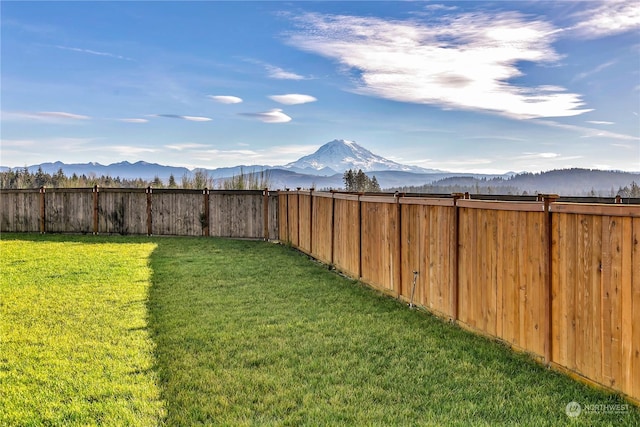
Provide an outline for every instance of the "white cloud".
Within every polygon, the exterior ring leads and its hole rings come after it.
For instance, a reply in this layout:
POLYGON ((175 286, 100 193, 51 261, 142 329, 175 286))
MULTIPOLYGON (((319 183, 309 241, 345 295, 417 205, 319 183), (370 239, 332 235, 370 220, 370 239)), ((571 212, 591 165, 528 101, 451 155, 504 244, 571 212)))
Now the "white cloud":
POLYGON ((283 113, 281 109, 273 109, 265 112, 253 113, 240 113, 244 116, 256 118, 261 121, 265 123, 284 123, 288 122, 293 119, 287 115, 283 113))
POLYGON ((278 79, 293 80, 304 80, 305 78, 304 76, 291 72, 283 70, 283 69, 272 65, 264 64, 267 70, 270 78, 278 79))
POLYGON ((522 153, 524 154, 515 158, 517 159, 553 159, 561 157, 562 156, 558 153, 548 152, 534 153, 526 152, 527 153, 522 153))
POLYGON ((585 121, 588 123, 600 125, 611 125, 615 124, 615 122, 605 121, 599 121, 593 120, 591 121, 585 121))
POLYGON ((580 21, 568 30, 581 37, 590 38, 599 38, 636 30, 640 28, 640 3, 636 0, 607 0, 600 2, 588 2, 586 6, 586 10, 574 14, 573 18, 580 21))
POLYGON ((243 102, 242 98, 237 97, 235 96, 219 95, 213 96, 215 95, 210 95, 207 97, 217 102, 224 104, 234 104, 241 103, 243 102))
POLYGON ((165 149, 166 148, 179 151, 196 149, 208 147, 204 144, 192 143, 180 143, 182 144, 177 144, 165 145, 165 149))
POLYGON ((137 118, 124 118, 116 120, 127 123, 147 123, 148 121, 147 119, 137 118))
POLYGON ((591 110, 581 108, 584 104, 579 94, 566 93, 564 88, 550 84, 533 87, 517 86, 509 81, 523 75, 516 65, 522 61, 542 63, 556 61, 560 58, 551 45, 559 31, 547 22, 527 18, 517 13, 501 13, 493 15, 477 12, 446 16, 428 23, 411 20, 393 21, 370 17, 338 16, 307 14, 297 19, 304 30, 289 35, 288 42, 297 48, 337 60, 343 66, 358 72, 357 93, 403 102, 436 105, 446 109, 478 110, 519 118, 575 116, 591 110))
POLYGON ((279 103, 287 105, 292 105, 308 103, 317 101, 317 98, 309 95, 299 94, 286 94, 282 95, 275 95, 269 96, 269 98, 279 103))
POLYGON ((156 117, 173 118, 185 120, 189 121, 202 122, 211 121, 212 119, 207 117, 195 116, 189 116, 170 114, 155 114, 157 115, 152 115, 152 117, 156 117))

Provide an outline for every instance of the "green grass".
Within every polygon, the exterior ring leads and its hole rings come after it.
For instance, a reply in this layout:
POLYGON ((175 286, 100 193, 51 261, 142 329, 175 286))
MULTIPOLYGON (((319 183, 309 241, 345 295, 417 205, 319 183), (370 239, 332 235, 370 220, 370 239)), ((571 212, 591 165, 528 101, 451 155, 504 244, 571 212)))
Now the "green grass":
POLYGON ((125 426, 132 425, 157 425, 165 415, 154 368, 153 343, 148 335, 146 304, 150 281, 149 256, 156 246, 152 243, 127 243, 123 240, 95 241, 80 237, 57 236, 24 240, 20 237, 3 235, 0 244, 0 393, 0 426, 85 425, 125 426))
POLYGON ((640 413, 635 407, 622 414, 585 413, 572 420, 565 413, 565 406, 573 400, 585 405, 626 404, 619 397, 602 393, 534 363, 525 355, 513 353, 503 345, 478 337, 426 314, 409 310, 405 305, 341 277, 292 250, 264 242, 187 239, 165 239, 152 254, 153 277, 149 305, 163 394, 167 404, 167 425, 413 425, 640 425, 640 413))
POLYGON ((339 276, 291 249, 269 243, 195 238, 127 238, 3 235, 1 243, 0 316, 0 425, 131 425, 150 426, 162 423, 171 426, 226 425, 640 425, 640 411, 631 405, 622 413, 584 413, 575 419, 566 416, 565 407, 572 400, 584 405, 626 404, 620 397, 595 390, 541 366, 502 345, 474 335, 339 276))

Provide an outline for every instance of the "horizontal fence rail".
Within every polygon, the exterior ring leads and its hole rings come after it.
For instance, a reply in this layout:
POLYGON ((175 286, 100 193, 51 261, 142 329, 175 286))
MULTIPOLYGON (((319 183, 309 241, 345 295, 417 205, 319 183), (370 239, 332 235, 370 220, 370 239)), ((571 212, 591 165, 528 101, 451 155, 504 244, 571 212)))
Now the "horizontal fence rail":
POLYGON ((132 189, 94 187, 72 189, 64 188, 29 190, 0 190, 0 232, 83 233, 102 234, 208 236, 263 239, 278 239, 278 192, 264 190, 238 190, 132 189))
POLYGON ((315 258, 386 293, 426 309, 481 334, 497 338, 547 364, 580 379, 623 394, 640 404, 640 204, 560 203, 558 196, 537 196, 516 201, 469 199, 469 195, 379 195, 305 191, 288 191, 279 193, 279 238, 315 258))

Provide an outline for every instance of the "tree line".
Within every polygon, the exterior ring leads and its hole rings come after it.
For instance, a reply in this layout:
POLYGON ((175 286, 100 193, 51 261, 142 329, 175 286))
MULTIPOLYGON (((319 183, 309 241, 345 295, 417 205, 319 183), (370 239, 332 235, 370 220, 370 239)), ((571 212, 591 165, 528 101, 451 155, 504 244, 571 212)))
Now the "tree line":
POLYGON ((172 173, 166 183, 157 176, 152 180, 147 180, 140 178, 131 179, 92 174, 84 174, 67 176, 61 168, 54 174, 45 173, 40 166, 34 173, 25 167, 0 172, 0 189, 36 189, 41 187, 54 188, 83 188, 96 186, 110 188, 145 188, 150 187, 155 188, 210 189, 241 190, 245 189, 250 190, 269 188, 270 178, 268 171, 245 173, 242 169, 239 174, 228 178, 214 179, 206 171, 200 170, 195 171, 191 176, 183 175, 178 181, 172 173))
POLYGON ((343 173, 343 180, 345 184, 345 190, 351 192, 380 192, 381 190, 380 186, 375 176, 369 178, 360 168, 357 172, 353 169, 349 169, 343 173))

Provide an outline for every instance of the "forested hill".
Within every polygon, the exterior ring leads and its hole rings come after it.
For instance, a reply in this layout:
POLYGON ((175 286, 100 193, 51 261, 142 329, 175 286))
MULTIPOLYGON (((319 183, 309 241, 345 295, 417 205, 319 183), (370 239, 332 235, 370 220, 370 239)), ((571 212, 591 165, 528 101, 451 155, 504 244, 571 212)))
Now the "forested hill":
POLYGON ((638 193, 638 184, 640 184, 640 173, 572 168, 570 169, 561 169, 538 173, 522 173, 506 178, 449 177, 420 186, 409 186, 394 188, 394 190, 409 192, 440 193, 459 192, 467 192, 482 194, 557 194, 565 196, 591 196, 612 197, 619 194, 625 197, 639 197, 640 194, 629 194, 634 191, 638 193))

